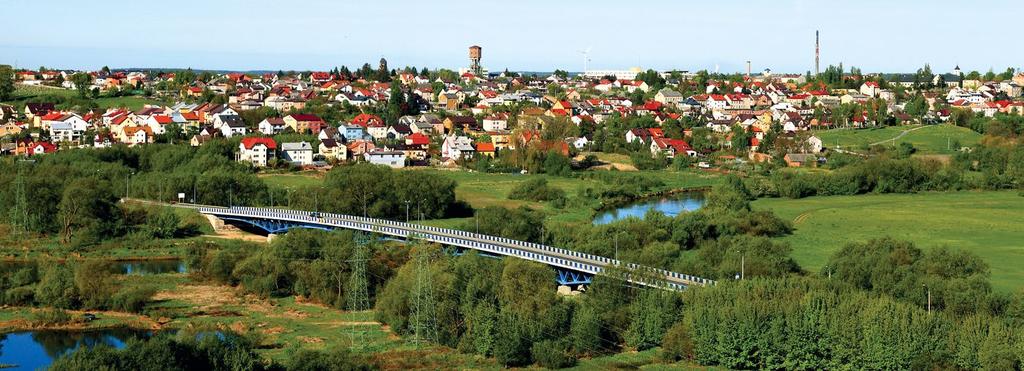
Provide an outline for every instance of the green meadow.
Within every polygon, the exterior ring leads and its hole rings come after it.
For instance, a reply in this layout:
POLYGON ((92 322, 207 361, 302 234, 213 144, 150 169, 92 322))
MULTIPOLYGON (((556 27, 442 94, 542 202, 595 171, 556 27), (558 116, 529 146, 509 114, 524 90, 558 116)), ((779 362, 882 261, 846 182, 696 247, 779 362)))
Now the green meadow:
POLYGON ((753 203, 754 209, 769 209, 784 219, 794 221, 795 233, 781 239, 790 243, 793 248, 792 256, 807 270, 820 271, 831 255, 846 243, 864 241, 885 236, 912 241, 924 249, 945 246, 972 251, 989 263, 993 285, 1000 291, 1015 291, 1024 286, 1024 199, 1015 192, 1001 191, 997 192, 960 192, 814 197, 803 199, 760 199, 753 203))

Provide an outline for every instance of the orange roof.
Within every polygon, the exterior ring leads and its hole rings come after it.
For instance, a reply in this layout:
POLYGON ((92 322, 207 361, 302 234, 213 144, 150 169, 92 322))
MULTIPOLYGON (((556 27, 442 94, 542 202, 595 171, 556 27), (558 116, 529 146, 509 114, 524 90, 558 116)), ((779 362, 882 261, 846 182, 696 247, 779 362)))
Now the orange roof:
POLYGON ((493 144, 494 143, 486 142, 484 143, 477 143, 476 146, 476 150, 479 152, 494 152, 495 148, 493 144))

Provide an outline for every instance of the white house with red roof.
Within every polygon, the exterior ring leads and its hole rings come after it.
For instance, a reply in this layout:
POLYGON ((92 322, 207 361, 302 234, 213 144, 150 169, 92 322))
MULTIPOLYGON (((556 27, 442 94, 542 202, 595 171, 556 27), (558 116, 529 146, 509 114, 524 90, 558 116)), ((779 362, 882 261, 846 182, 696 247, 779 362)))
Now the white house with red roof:
POLYGON ((250 137, 248 138, 243 138, 239 146, 237 161, 242 162, 249 163, 257 167, 263 167, 267 166, 269 161, 275 158, 276 154, 277 144, 272 138, 260 137, 250 137))
POLYGON ((693 150, 687 142, 681 139, 659 138, 654 138, 651 142, 650 148, 652 155, 656 155, 662 153, 668 158, 673 158, 677 155, 681 154, 692 157, 696 156, 697 152, 693 150))
POLYGON ((861 93, 870 97, 877 97, 881 89, 877 82, 870 81, 866 81, 861 85, 859 90, 861 93))

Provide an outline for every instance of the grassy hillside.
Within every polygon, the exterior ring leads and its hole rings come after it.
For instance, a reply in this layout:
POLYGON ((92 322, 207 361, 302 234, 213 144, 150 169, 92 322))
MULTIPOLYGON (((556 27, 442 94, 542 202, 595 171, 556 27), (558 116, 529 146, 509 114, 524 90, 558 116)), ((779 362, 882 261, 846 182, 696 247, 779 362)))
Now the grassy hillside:
MULTIPOLYGON (((76 91, 67 89, 46 87, 17 85, 17 88, 12 99, 1 103, 13 105, 21 109, 28 102, 41 101, 39 100, 53 101, 54 98, 62 101, 79 99, 76 91)), ((148 104, 159 105, 165 105, 166 103, 158 100, 139 96, 111 97, 102 97, 90 100, 98 105, 100 109, 104 110, 108 108, 119 107, 126 107, 132 110, 137 110, 148 104)))
POLYGON ((836 129, 821 131, 814 133, 821 139, 826 147, 834 148, 838 145, 843 149, 857 151, 863 150, 872 144, 878 144, 886 146, 897 145, 904 142, 912 144, 920 154, 953 154, 956 150, 956 142, 963 146, 975 146, 980 140, 982 135, 966 128, 943 124, 926 126, 919 125, 858 129, 836 129))
POLYGON ((846 243, 886 236, 913 241, 921 248, 944 246, 969 250, 977 254, 990 265, 993 285, 999 290, 1010 291, 1024 287, 1024 212, 1024 198, 1013 192, 951 192, 935 193, 814 197, 796 200, 786 199, 764 199, 753 202, 756 209, 770 209, 784 219, 793 221, 796 229, 793 235, 783 238, 792 245, 794 258, 808 270, 820 270, 831 254, 846 243))

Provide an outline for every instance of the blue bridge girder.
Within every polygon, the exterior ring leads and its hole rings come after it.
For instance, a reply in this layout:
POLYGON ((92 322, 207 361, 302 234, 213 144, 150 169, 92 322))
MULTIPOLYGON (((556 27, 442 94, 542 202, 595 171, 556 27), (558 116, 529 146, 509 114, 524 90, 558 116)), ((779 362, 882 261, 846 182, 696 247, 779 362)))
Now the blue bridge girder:
POLYGON ((310 223, 304 223, 258 218, 232 217, 223 217, 220 219, 227 221, 234 221, 248 224, 258 228, 270 234, 277 234, 284 233, 293 228, 298 228, 315 229, 329 231, 336 229, 336 228, 310 223))
POLYGON ((630 283, 673 290, 681 290, 693 285, 700 286, 713 285, 716 281, 660 269, 651 268, 604 257, 530 242, 457 230, 378 219, 331 213, 313 213, 306 211, 248 207, 222 207, 179 204, 174 206, 195 209, 202 213, 226 220, 247 223, 270 233, 280 233, 295 228, 309 228, 325 230, 346 229, 375 233, 387 238, 404 240, 417 239, 448 246, 456 254, 469 248, 485 255, 500 257, 510 256, 545 264, 556 269, 558 282, 567 285, 589 284, 594 275, 602 273, 608 268, 619 267, 631 270, 641 270, 649 273, 641 276, 646 278, 625 278, 630 283))

